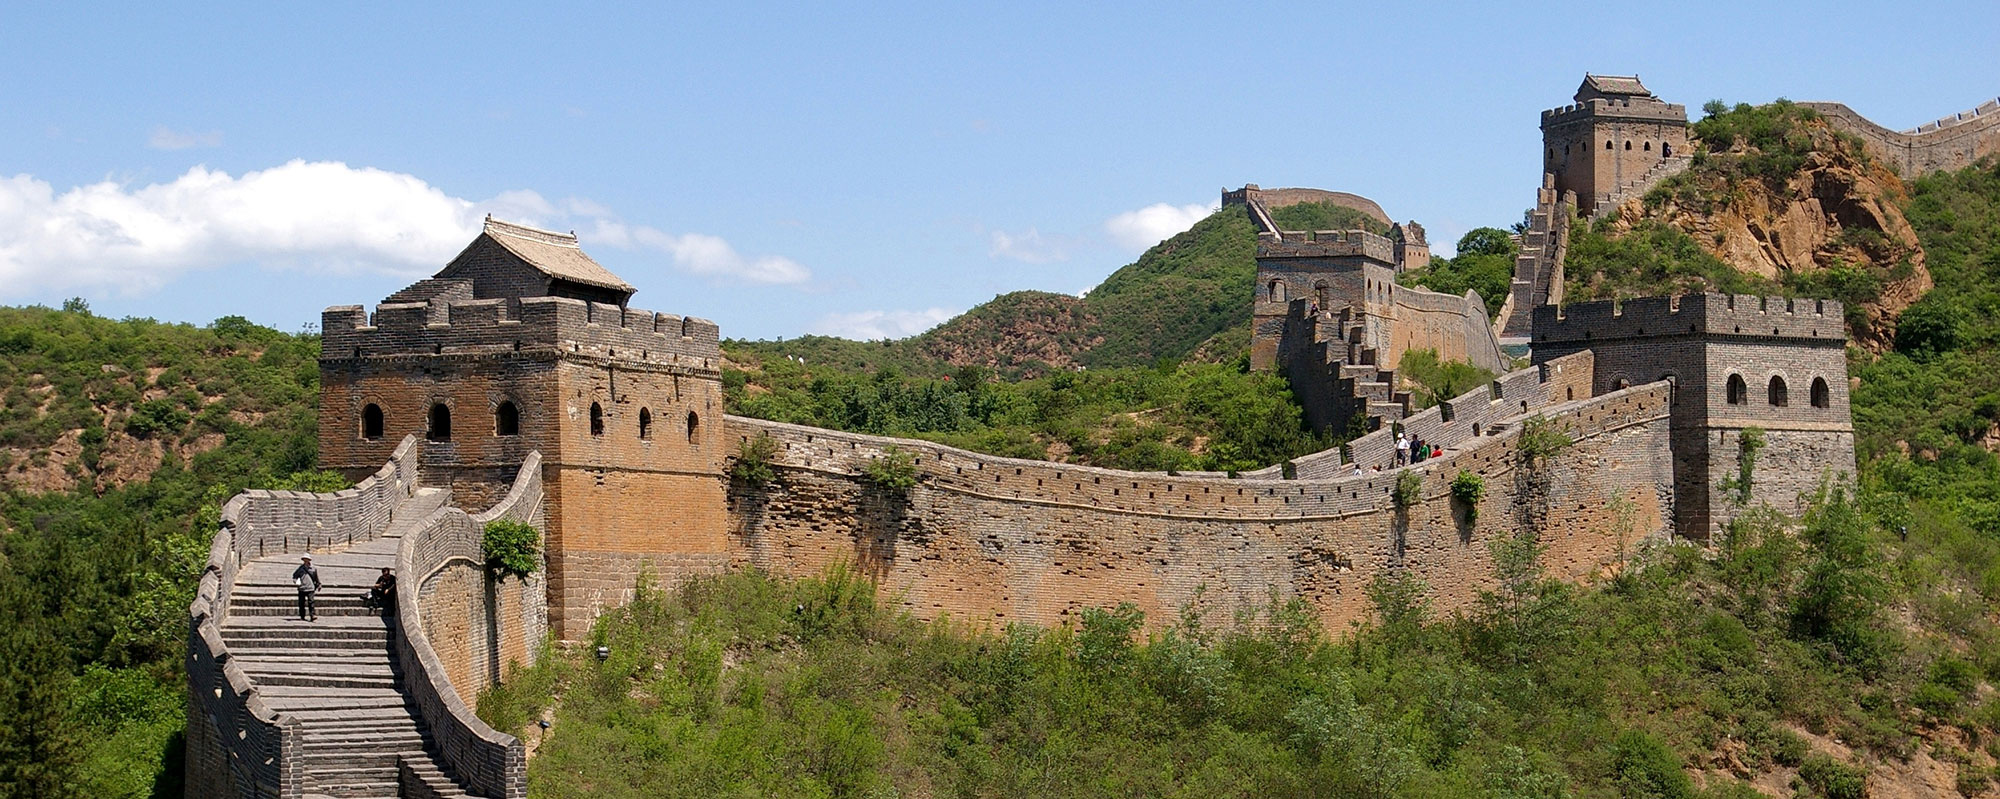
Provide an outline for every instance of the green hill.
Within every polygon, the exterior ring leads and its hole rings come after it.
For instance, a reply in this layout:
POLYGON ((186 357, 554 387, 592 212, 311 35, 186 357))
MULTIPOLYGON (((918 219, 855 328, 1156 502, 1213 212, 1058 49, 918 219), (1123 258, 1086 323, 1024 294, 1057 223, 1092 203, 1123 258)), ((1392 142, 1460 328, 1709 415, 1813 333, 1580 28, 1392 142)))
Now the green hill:
MULTIPOLYGON (((1032 376, 1080 365, 1095 368, 1143 366, 1186 358, 1211 339, 1241 332, 1245 349, 1255 268, 1255 231, 1245 208, 1238 206, 1219 211, 1143 253, 1137 261, 1116 271, 1083 297, 1032 291, 1005 293, 920 335, 888 342, 858 342, 815 335, 787 341, 728 341, 724 350, 734 358, 747 362, 773 356, 794 356, 849 371, 867 371, 892 367, 909 374, 941 376, 962 365, 988 366, 1003 376, 1032 376)), ((1388 226, 1351 209, 1320 202, 1276 208, 1272 215, 1282 228, 1312 230, 1361 228, 1386 235, 1388 226)), ((1239 352, 1221 352, 1214 360, 1233 360, 1239 352)))

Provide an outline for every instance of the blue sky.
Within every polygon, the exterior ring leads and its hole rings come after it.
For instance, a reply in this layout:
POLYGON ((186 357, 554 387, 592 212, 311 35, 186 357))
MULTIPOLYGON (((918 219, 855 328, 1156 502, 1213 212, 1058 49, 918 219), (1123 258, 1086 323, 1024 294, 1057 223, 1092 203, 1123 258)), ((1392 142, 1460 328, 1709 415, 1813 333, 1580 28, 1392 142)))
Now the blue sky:
POLYGON ((1444 251, 1468 228, 1517 221, 1537 182, 1538 111, 1567 102, 1584 72, 1639 75, 1661 97, 1697 109, 1705 100, 1838 99, 1891 128, 1907 128, 2000 95, 2000 4, 1848 3, 1613 3, 1292 5, 871 4, 859 9, 719 3, 627 7, 480 5, 247 4, 204 8, 9 4, 0 14, 11 41, 0 62, 0 304, 51 303, 82 295, 101 314, 203 322, 230 313, 289 330, 317 320, 320 307, 371 302, 444 265, 487 213, 580 233, 587 252, 640 288, 635 306, 714 318, 729 337, 905 335, 1008 290, 1083 291, 1244 182, 1348 190, 1376 199, 1395 219, 1421 221, 1444 251))

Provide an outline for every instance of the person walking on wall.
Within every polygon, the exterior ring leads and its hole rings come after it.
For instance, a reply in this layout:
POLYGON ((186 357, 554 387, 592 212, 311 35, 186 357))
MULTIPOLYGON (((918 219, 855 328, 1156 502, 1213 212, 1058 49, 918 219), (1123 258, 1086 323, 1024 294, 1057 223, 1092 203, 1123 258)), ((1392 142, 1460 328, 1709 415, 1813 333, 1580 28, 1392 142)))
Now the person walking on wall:
POLYGON ((1399 429, 1396 434, 1395 444, 1396 448, 1396 465, 1401 466, 1407 464, 1410 452, 1410 443, 1409 439, 1405 437, 1404 433, 1399 429))
POLYGON ((298 593, 298 612, 300 620, 316 621, 317 617, 315 598, 322 585, 316 569, 309 554, 301 557, 301 565, 295 569, 292 576, 298 593))

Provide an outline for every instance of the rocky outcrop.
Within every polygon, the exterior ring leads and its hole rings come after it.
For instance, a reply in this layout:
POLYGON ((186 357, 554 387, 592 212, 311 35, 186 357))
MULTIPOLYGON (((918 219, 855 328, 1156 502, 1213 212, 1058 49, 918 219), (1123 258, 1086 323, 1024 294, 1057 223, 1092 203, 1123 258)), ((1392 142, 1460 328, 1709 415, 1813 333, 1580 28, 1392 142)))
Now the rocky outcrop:
MULTIPOLYGON (((1688 233, 1710 252, 1739 270, 1779 281, 1842 268, 1880 284, 1872 300, 1850 304, 1853 341, 1878 352, 1892 343, 1895 318, 1933 286, 1917 235, 1899 210, 1908 188, 1884 165, 1863 157, 1851 142, 1841 140, 1821 122, 1802 121, 1814 141, 1800 168, 1781 183, 1738 175, 1714 165, 1696 167, 1647 199, 1631 199, 1619 208, 1613 229, 1622 232, 1647 219, 1659 220, 1688 233)), ((1712 161, 1723 161, 1743 153, 1739 150, 1710 155, 1712 161)), ((1828 276, 1832 283, 1857 278, 1828 276)))

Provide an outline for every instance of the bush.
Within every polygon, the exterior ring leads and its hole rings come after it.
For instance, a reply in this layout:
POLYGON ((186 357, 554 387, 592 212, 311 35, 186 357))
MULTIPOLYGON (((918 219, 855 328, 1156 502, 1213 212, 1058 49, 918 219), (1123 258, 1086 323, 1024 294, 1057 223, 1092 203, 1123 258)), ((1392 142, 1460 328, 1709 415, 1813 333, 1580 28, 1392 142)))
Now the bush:
POLYGON ((776 475, 772 465, 776 452, 777 444, 768 434, 761 433, 740 443, 737 456, 730 470, 732 478, 750 487, 762 487, 775 479, 776 475))
POLYGON ((126 431, 135 437, 146 438, 161 434, 177 433, 193 418, 179 403, 167 398, 159 398, 144 402, 133 409, 125 424, 126 431))
POLYGON ((540 534, 533 526, 509 519, 497 519, 486 523, 483 532, 482 546, 488 568, 498 573, 524 578, 537 570, 540 551, 540 534))
POLYGON ((1628 730, 1618 736, 1612 747, 1614 780, 1622 796, 1631 799, 1692 799, 1694 791, 1692 782, 1683 770, 1681 760, 1674 752, 1656 738, 1639 730, 1628 730))
POLYGON ((1811 793, 1801 792, 1800 796, 1811 796, 1823 799, 1863 799, 1866 795, 1865 781, 1866 772, 1859 768, 1843 764, 1824 754, 1816 753, 1807 757, 1799 768, 1798 781, 1811 793))
POLYGON ((1466 508, 1467 522, 1475 522, 1478 514, 1478 505, 1485 495, 1484 479, 1480 475, 1462 469, 1454 478, 1450 486, 1452 496, 1466 508))
POLYGON ((1520 454, 1526 465, 1532 468, 1573 446, 1574 440, 1564 423, 1540 415, 1526 418, 1522 423, 1522 431, 1517 445, 1520 454))
POLYGON ((1422 498, 1423 478, 1416 470, 1406 469, 1399 472, 1392 494, 1392 498, 1396 507, 1400 509, 1416 505, 1422 498))
POLYGON ((868 461, 863 472, 867 480, 880 488, 896 493, 906 492, 917 483, 917 472, 913 456, 895 445, 885 447, 882 455, 868 461))

